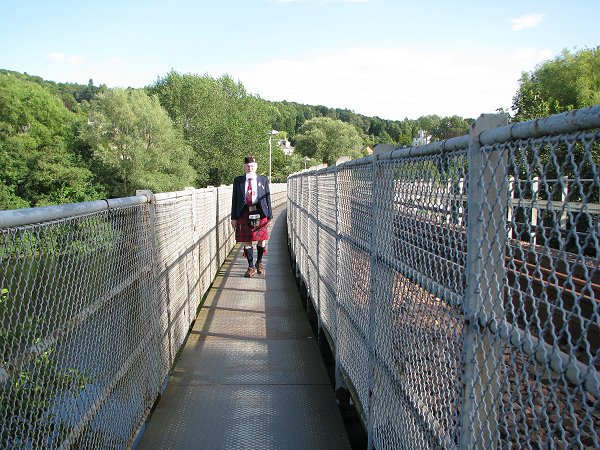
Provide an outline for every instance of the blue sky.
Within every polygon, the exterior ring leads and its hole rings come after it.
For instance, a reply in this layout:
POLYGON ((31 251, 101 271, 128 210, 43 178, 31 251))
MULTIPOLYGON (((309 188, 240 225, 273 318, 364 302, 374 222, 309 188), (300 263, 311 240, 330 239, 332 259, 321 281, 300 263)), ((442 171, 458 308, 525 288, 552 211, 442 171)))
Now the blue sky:
POLYGON ((216 77, 226 74, 241 82, 249 92, 269 100, 282 100, 350 109, 360 114, 398 120, 430 114, 476 117, 500 107, 509 108, 522 71, 532 71, 538 63, 556 56, 564 49, 592 48, 600 44, 598 25, 600 0, 493 1, 439 0, 404 1, 400 0, 160 0, 52 0, 0 0, 0 68, 24 72, 59 82, 87 83, 90 78, 97 85, 142 87, 167 74, 172 69, 182 73, 207 74, 216 77))

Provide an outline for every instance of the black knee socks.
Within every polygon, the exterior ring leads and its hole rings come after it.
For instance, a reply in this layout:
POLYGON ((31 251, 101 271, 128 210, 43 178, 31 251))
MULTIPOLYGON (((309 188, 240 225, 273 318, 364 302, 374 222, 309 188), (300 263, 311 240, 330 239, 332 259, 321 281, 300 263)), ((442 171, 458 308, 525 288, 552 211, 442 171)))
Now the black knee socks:
MULTIPOLYGON (((244 248, 244 253, 248 261, 249 267, 253 267, 253 248, 251 247, 247 248, 244 248)), ((259 254, 260 256, 260 251, 259 254)))
POLYGON ((258 252, 257 260, 257 264, 261 263, 263 255, 264 255, 265 251, 265 247, 262 247, 257 245, 257 254, 258 252))

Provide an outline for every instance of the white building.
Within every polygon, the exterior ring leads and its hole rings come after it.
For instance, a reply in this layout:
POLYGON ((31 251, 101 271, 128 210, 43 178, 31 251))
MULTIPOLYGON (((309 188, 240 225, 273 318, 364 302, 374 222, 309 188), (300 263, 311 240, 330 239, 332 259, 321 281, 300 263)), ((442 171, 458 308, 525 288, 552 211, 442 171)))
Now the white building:
POLYGON ((416 146, 428 144, 431 140, 431 136, 427 135, 425 131, 423 130, 419 130, 418 132, 418 136, 412 140, 412 146, 416 146))
POLYGON ((285 156, 289 156, 293 154, 294 150, 294 147, 290 145, 292 144, 286 139, 281 139, 277 141, 277 145, 282 149, 285 156))

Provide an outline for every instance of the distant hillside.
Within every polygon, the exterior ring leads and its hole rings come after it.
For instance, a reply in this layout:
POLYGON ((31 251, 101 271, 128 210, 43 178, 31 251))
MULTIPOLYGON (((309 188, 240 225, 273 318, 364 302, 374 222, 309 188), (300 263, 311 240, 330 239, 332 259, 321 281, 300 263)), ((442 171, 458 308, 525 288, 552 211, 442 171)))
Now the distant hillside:
POLYGON ((94 86, 92 78, 87 85, 83 85, 75 83, 57 83, 53 81, 45 80, 38 76, 8 70, 4 69, 0 69, 0 74, 10 74, 18 78, 39 84, 47 88, 61 99, 66 107, 72 111, 76 111, 79 105, 84 101, 90 101, 97 93, 107 89, 106 85, 94 86))
POLYGON ((368 137, 368 145, 376 145, 380 143, 399 145, 411 145, 413 139, 419 135, 419 130, 423 130, 430 140, 440 140, 466 134, 469 126, 473 119, 458 116, 442 117, 435 115, 424 116, 414 120, 408 119, 400 120, 387 120, 376 116, 372 117, 359 114, 347 109, 331 108, 321 105, 315 106, 283 101, 281 102, 269 102, 277 108, 279 114, 273 125, 274 129, 286 132, 293 144, 295 134, 305 121, 317 117, 328 117, 340 120, 355 126, 368 137))
MULTIPOLYGON (((311 105, 285 101, 277 102, 262 100, 276 108, 277 114, 273 121, 272 128, 287 133, 288 138, 293 144, 296 133, 305 121, 317 117, 330 117, 355 126, 368 137, 368 144, 372 146, 382 143, 398 145, 411 145, 413 138, 417 137, 421 129, 432 141, 445 139, 466 133, 469 125, 474 119, 457 116, 445 117, 434 115, 423 116, 417 119, 391 120, 384 119, 377 116, 367 116, 356 113, 348 109, 332 108, 322 105, 311 105)), ((1 69, 0 73, 9 73, 22 78, 45 86, 60 97, 66 107, 72 111, 77 111, 82 102, 91 100, 97 93, 107 89, 106 85, 95 86, 92 79, 85 85, 74 83, 58 83, 46 80, 38 76, 1 69)))

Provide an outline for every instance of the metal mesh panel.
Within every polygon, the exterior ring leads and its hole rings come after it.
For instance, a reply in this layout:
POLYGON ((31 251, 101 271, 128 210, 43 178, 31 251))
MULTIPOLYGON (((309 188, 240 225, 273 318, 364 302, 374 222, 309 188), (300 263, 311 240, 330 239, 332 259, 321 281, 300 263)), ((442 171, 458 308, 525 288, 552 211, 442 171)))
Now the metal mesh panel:
POLYGON ((310 196, 309 198, 309 177, 303 177, 301 180, 301 190, 300 205, 301 211, 299 237, 299 250, 298 254, 300 271, 305 279, 308 275, 309 271, 308 266, 308 247, 309 231, 308 226, 309 218, 308 209, 310 196))
POLYGON ((335 173, 329 173, 317 178, 318 188, 318 219, 319 247, 317 252, 319 263, 319 295, 321 316, 324 327, 328 330, 331 337, 337 345, 337 298, 336 294, 337 282, 336 204, 335 173))
POLYGON ((166 313, 163 317, 163 328, 169 337, 169 353, 168 368, 173 363, 177 350, 185 340, 191 320, 188 290, 188 278, 187 270, 190 240, 193 231, 191 226, 192 210, 192 201, 191 194, 179 198, 175 197, 169 197, 164 200, 159 193, 156 203, 156 223, 157 257, 159 288, 158 292, 159 298, 165 300, 166 313))
POLYGON ((464 150, 450 154, 398 159, 392 162, 377 163, 376 176, 378 181, 375 200, 377 265, 375 269, 375 346, 377 353, 374 395, 378 400, 373 406, 373 438, 384 448, 421 448, 452 447, 455 443, 458 422, 456 406, 461 398, 460 384, 455 381, 460 378, 462 346, 462 318, 458 302, 464 292, 465 244, 461 200, 457 200, 458 189, 465 174, 464 150), (394 402, 380 401, 390 396, 394 397, 394 402))
POLYGON ((317 312, 319 311, 318 268, 319 243, 318 224, 318 209, 319 195, 316 176, 315 175, 308 177, 308 191, 305 195, 307 196, 308 200, 307 243, 308 243, 307 254, 307 267, 308 271, 306 276, 308 292, 317 312))
POLYGON ((336 341, 337 329, 337 301, 336 288, 337 284, 336 279, 337 268, 336 245, 336 236, 329 231, 321 228, 319 231, 319 245, 318 254, 320 270, 318 274, 319 280, 319 298, 321 314, 321 318, 324 323, 324 327, 329 331, 332 338, 336 341))
POLYGON ((0 440, 2 448, 53 448, 64 442, 75 446, 86 440, 114 447, 125 447, 145 415, 151 390, 147 383, 157 384, 162 377, 157 368, 156 325, 151 282, 152 264, 149 229, 145 227, 148 211, 147 204, 69 218, 44 224, 2 229, 0 328, 0 346, 2 354, 0 373, 0 440), (138 385, 125 403, 116 399, 116 393, 126 377, 135 377, 138 385), (130 427, 126 430, 108 425, 100 417, 111 414, 127 416, 130 427))
POLYGON ((198 192, 195 196, 194 225, 194 240, 193 253, 194 257, 193 261, 200 261, 196 264, 191 264, 196 270, 200 270, 196 277, 191 279, 196 284, 189 288, 195 290, 196 294, 192 297, 195 301, 193 307, 195 313, 202 297, 203 293, 207 291, 220 265, 224 259, 223 253, 224 247, 218 249, 217 244, 218 237, 229 231, 218 226, 220 202, 217 190, 213 188, 208 188, 198 192))
MULTIPOLYGON (((221 264, 234 244, 229 218, 231 202, 231 186, 160 194, 145 193, 137 197, 14 211, 0 211, 1 236, 0 257, 0 448, 126 448, 130 446, 156 398, 178 350, 186 335, 200 301, 221 264)), ((280 205, 286 197, 286 184, 273 186, 280 205)))
MULTIPOLYGON (((215 238, 215 244, 217 251, 218 259, 214 260, 213 265, 215 272, 219 269, 224 262, 231 249, 235 244, 235 237, 234 232, 230 224, 231 197, 233 190, 232 186, 222 187, 217 188, 217 207, 217 232, 215 238)), ((211 281, 214 277, 214 274, 211 274, 211 281)), ((213 255, 213 251, 209 254, 213 255)))
MULTIPOLYGON (((288 200, 294 208, 288 227, 298 249, 307 245, 306 223, 313 222, 318 226, 320 298, 324 306, 334 299, 339 306, 337 333, 332 333, 333 323, 322 305, 320 323, 337 339, 336 352, 344 377, 354 390, 364 416, 371 444, 376 448, 600 448, 599 302, 600 287, 600 105, 513 126, 502 126, 506 116, 482 115, 471 128, 470 135, 342 164, 336 168, 294 175, 288 182, 288 200), (312 176, 318 177, 319 197, 316 211, 302 206, 302 194, 312 176), (334 200, 324 196, 331 179, 335 180, 334 200), (328 284, 332 267, 337 267, 335 291, 328 284)), ((306 276, 306 265, 299 264, 301 278, 306 276)))
POLYGON ((371 232, 371 195, 372 169, 371 165, 355 167, 351 170, 344 170, 338 173, 339 219, 340 234, 338 271, 338 302, 339 306, 338 351, 340 361, 352 380, 355 389, 363 405, 368 405, 369 379, 370 329, 371 299, 371 232))
POLYGON ((482 149, 483 161, 480 171, 481 180, 493 175, 494 182, 481 185, 479 221, 489 229, 476 238, 484 268, 476 281, 483 291, 478 317, 482 327, 474 339, 481 351, 486 350, 492 355, 481 361, 473 375, 472 387, 477 394, 483 387, 490 393, 478 395, 474 407, 475 439, 499 442, 503 446, 518 446, 599 447, 600 418, 598 411, 599 377, 599 315, 600 273, 598 265, 599 197, 600 132, 593 131, 529 139, 491 145, 482 149), (478 412, 482 407, 493 416, 492 425, 478 412), (498 213, 506 220, 494 220, 498 213))
POLYGON ((300 184, 301 178, 288 179, 288 186, 290 186, 293 191, 288 190, 287 215, 288 239, 289 239, 290 249, 292 254, 296 260, 298 259, 296 256, 299 249, 299 238, 298 233, 301 213, 299 211, 300 207, 298 203, 299 199, 300 184))
POLYGON ((272 208, 276 208, 286 203, 287 201, 287 183, 274 183, 270 185, 272 208))

